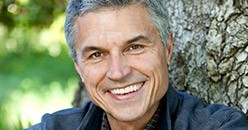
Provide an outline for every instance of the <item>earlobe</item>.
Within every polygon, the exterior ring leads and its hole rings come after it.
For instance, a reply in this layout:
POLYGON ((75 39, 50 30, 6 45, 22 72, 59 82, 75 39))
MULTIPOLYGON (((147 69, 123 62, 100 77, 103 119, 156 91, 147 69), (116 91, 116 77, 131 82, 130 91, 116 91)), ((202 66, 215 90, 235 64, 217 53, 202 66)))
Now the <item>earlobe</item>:
POLYGON ((170 61, 172 56, 173 48, 173 33, 171 33, 168 40, 166 47, 167 51, 166 49, 167 54, 167 58, 166 56, 167 60, 166 58, 167 65, 170 65, 170 61))
POLYGON ((82 81, 83 83, 84 81, 84 79, 82 75, 79 67, 77 63, 75 61, 74 64, 76 70, 82 81))

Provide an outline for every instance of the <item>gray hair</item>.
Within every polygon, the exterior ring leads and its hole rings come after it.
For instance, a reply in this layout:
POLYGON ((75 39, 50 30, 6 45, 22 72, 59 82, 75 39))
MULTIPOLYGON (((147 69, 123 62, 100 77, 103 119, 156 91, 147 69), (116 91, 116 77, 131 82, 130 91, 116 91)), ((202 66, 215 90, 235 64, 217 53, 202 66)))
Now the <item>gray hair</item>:
POLYGON ((140 4, 147 8, 149 14, 151 18, 153 23, 159 31, 163 44, 166 46, 167 41, 170 34, 170 22, 167 10, 165 4, 166 0, 71 0, 67 8, 66 17, 64 28, 65 35, 68 46, 70 50, 70 55, 73 60, 76 61, 76 57, 75 44, 76 35, 75 19, 80 16, 81 16, 86 12, 97 10, 102 8, 111 7, 122 7, 127 6, 133 4, 140 4))

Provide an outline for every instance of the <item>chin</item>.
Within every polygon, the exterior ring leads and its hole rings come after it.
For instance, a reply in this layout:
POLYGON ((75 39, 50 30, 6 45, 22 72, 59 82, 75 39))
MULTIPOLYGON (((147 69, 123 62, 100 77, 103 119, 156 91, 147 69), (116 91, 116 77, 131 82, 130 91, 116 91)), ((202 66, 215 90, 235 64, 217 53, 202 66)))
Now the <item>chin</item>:
MULTIPOLYGON (((136 111, 133 109, 125 112, 118 112, 114 115, 112 115, 113 117, 119 121, 125 122, 129 122, 133 121, 138 120, 143 117, 144 117, 144 116, 146 112, 145 113, 144 109, 140 109, 140 111, 137 111, 137 108, 136 111)), ((139 107, 142 108, 144 107, 139 107)))

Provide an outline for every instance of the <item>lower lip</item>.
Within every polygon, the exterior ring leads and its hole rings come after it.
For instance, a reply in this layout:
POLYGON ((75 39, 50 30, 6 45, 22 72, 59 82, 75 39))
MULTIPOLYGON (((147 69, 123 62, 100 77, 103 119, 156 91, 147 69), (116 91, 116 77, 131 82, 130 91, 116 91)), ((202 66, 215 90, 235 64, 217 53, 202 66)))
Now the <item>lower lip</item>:
POLYGON ((142 89, 144 85, 144 83, 137 91, 122 95, 119 95, 113 94, 110 92, 108 92, 111 97, 117 100, 127 100, 132 98, 136 96, 137 94, 138 96, 138 94, 142 89))

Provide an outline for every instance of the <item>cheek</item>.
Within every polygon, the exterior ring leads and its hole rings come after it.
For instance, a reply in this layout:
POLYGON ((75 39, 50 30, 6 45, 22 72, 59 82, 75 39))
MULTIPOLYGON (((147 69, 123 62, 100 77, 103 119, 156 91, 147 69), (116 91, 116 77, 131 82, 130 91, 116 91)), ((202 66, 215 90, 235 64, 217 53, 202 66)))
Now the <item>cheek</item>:
POLYGON ((165 72, 166 69, 167 71, 166 58, 165 56, 160 56, 163 55, 163 53, 160 53, 160 55, 156 52, 152 51, 148 52, 150 53, 146 53, 137 57, 131 58, 131 62, 132 62, 131 64, 135 66, 135 68, 143 69, 141 70, 146 72, 149 71, 153 73, 154 72, 158 73, 159 72, 165 72))
POLYGON ((104 64, 89 65, 85 64, 83 69, 82 72, 82 76, 84 79, 85 85, 87 85, 91 88, 89 89, 93 88, 97 88, 97 85, 104 79, 106 72, 106 68, 104 64))
POLYGON ((91 66, 85 66, 83 70, 83 74, 82 75, 84 79, 84 83, 88 93, 89 97, 94 103, 98 104, 99 94, 100 89, 98 84, 100 83, 102 78, 101 79, 102 75, 101 72, 100 67, 96 67, 98 68, 91 66))
MULTIPOLYGON (((135 67, 138 71, 142 73, 151 79, 153 85, 158 87, 159 88, 155 88, 158 92, 159 90, 156 89, 167 89, 165 88, 160 88, 161 85, 166 85, 168 81, 168 72, 167 67, 165 54, 162 52, 158 53, 160 51, 153 51, 149 53, 140 57, 136 59, 136 64, 135 62, 136 67, 135 67)), ((161 91, 162 92, 165 90, 161 91)))

